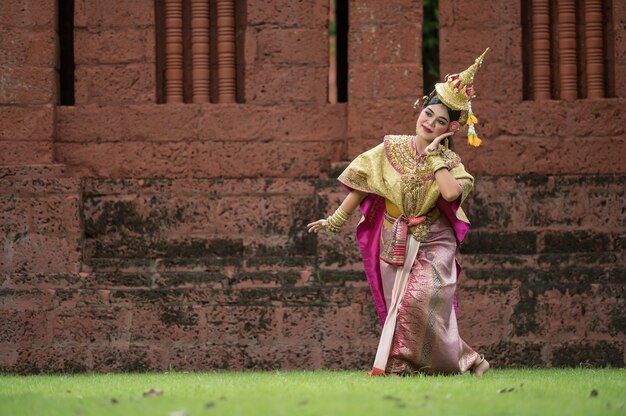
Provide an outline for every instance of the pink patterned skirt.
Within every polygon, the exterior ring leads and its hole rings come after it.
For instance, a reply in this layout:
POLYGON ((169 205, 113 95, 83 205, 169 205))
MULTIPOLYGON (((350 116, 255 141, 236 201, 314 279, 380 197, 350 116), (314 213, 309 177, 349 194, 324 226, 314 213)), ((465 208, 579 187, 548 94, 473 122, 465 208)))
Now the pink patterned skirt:
MULTIPOLYGON (((405 289, 403 294, 398 294, 397 314, 395 318, 395 326, 384 373, 390 374, 413 374, 417 373, 438 374, 449 374, 465 372, 471 368, 478 358, 478 354, 461 339, 458 331, 454 300, 457 277, 455 257, 457 246, 453 231, 447 220, 442 217, 431 226, 428 239, 420 243, 409 237, 408 244, 419 245, 408 276, 402 275, 409 267, 400 268, 381 261, 380 265, 387 308, 390 309, 391 293, 397 278, 404 280, 405 289)), ((382 240, 388 237, 389 228, 384 225, 382 232, 382 240)))

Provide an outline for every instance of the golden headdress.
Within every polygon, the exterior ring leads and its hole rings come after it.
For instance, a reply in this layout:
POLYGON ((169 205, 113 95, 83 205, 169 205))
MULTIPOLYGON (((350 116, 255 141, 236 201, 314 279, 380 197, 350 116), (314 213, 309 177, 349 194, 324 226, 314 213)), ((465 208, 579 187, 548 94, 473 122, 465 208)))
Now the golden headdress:
POLYGON ((488 47, 475 61, 472 65, 461 73, 450 75, 446 75, 445 81, 435 85, 435 90, 441 102, 451 109, 466 112, 468 131, 468 143, 473 146, 479 146, 481 142, 476 133, 474 125, 479 121, 472 111, 471 100, 475 97, 473 84, 475 75, 489 49, 488 47))

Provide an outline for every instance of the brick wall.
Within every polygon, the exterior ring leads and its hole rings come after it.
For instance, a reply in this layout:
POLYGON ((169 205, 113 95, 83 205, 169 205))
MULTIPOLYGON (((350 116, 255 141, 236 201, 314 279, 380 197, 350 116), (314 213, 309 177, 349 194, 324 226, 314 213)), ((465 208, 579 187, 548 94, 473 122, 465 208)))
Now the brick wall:
POLYGON ((622 175, 522 175, 480 178, 468 207, 474 226, 461 250, 463 263, 466 269, 461 291, 460 328, 469 328, 475 342, 489 350, 503 364, 526 365, 575 365, 580 364, 623 366, 624 300, 625 290, 624 219, 618 213, 624 210, 624 192, 626 181, 622 175))
MULTIPOLYGON (((350 158, 379 142, 384 134, 413 132, 413 102, 421 93, 421 4, 410 0, 350 2, 349 103, 327 105, 327 1, 246 1, 244 102, 239 104, 156 104, 154 3, 115 2, 106 8, 97 0, 77 0, 75 14, 76 106, 56 106, 55 9, 17 1, 3 2, 0 15, 2 80, 0 87, 0 226, 4 243, 0 263, 0 370, 24 373, 55 371, 262 369, 287 368, 368 368, 373 360, 380 330, 361 267, 353 232, 314 236, 305 233, 305 224, 330 212, 346 194, 334 179, 350 158)), ((477 78, 479 131, 486 140, 480 149, 471 149, 458 138, 455 147, 478 182, 466 208, 474 226, 460 252, 464 270, 458 290, 460 330, 463 338, 498 366, 625 365, 624 170, 619 160, 626 150, 621 112, 626 94, 618 82, 615 99, 536 102, 522 100, 520 7, 485 0, 480 8, 460 2, 441 1, 441 56, 443 74, 466 67, 487 44, 493 48, 477 78)), ((616 78, 626 68, 620 39, 624 36, 619 4, 614 4, 616 78)))

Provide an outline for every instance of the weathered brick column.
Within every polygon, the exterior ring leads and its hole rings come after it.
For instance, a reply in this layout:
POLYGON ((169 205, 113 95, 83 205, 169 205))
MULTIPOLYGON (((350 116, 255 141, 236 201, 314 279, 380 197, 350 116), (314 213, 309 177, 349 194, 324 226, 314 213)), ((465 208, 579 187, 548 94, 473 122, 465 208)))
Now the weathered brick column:
POLYGON ((53 105, 56 101, 55 8, 52 2, 42 5, 35 1, 25 1, 9 0, 3 2, 0 9, 0 165, 39 164, 51 163, 53 159, 54 109, 53 105))

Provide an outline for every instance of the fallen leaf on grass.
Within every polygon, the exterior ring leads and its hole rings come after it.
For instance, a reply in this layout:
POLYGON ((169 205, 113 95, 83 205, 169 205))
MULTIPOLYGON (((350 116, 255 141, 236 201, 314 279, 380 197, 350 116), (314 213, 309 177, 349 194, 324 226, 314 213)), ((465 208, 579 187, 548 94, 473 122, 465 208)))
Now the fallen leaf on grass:
POLYGON ((598 390, 594 389, 590 392, 590 397, 597 397, 599 394, 598 390))
POLYGON ((143 396, 146 397, 157 396, 161 396, 163 393, 164 392, 160 389, 155 389, 153 388, 149 390, 143 392, 143 396))
POLYGON ((391 400, 396 401, 401 400, 400 398, 389 395, 387 395, 382 397, 383 400, 391 400))
POLYGON ((387 395, 382 397, 383 400, 387 400, 394 401, 397 408, 402 408, 406 407, 401 398, 389 395, 387 395))
POLYGON ((509 393, 515 391, 515 387, 511 387, 511 388, 506 389, 501 389, 497 391, 498 394, 509 393))

